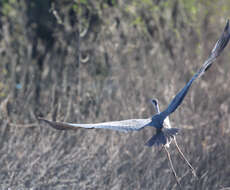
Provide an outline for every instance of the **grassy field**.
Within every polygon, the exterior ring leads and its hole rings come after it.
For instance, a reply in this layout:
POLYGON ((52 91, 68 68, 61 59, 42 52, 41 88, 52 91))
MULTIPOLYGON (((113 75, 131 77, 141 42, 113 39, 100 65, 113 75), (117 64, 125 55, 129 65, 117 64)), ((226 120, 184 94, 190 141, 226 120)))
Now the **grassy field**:
MULTIPOLYGON (((0 189, 21 190, 49 189, 110 190, 159 190, 179 189, 170 169, 166 154, 162 149, 145 147, 145 142, 156 132, 151 127, 138 132, 125 133, 99 129, 95 130, 57 131, 38 121, 37 117, 44 117, 51 120, 81 123, 89 123, 136 118, 149 118, 155 113, 151 103, 152 98, 158 98, 161 111, 167 106, 177 92, 185 85, 204 62, 222 32, 229 14, 230 4, 228 0, 212 1, 185 1, 178 0, 166 1, 112 1, 60 1, 28 1, 23 0, 19 2, 7 0, 0 3, 0 167, 0 189)), ((172 126, 181 129, 177 141, 182 150, 196 170, 198 178, 194 178, 173 144, 170 148, 173 163, 184 190, 217 190, 230 188, 230 100, 229 96, 230 92, 230 48, 228 45, 223 53, 205 75, 195 81, 180 108, 170 116, 172 126)))

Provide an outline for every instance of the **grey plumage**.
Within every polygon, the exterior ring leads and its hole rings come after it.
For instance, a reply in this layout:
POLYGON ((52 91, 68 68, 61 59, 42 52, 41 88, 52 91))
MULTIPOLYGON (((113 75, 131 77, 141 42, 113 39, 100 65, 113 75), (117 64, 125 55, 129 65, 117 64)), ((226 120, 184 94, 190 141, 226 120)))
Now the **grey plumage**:
POLYGON ((57 122, 51 121, 41 118, 38 119, 41 120, 42 120, 49 124, 52 127, 59 130, 74 129, 76 129, 80 127, 82 128, 93 129, 93 128, 96 129, 100 128, 126 132, 131 131, 137 131, 147 126, 151 123, 151 118, 145 119, 134 119, 118 121, 105 122, 101 123, 91 124, 76 124, 61 122, 57 122))

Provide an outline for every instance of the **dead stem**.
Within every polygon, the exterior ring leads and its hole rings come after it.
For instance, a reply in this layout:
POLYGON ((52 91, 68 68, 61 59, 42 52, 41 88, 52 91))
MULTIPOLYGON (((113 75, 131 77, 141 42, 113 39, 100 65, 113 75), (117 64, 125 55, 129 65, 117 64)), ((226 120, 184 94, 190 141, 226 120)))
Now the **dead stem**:
POLYGON ((197 177, 195 170, 186 158, 179 147, 177 143, 176 138, 174 138, 174 142, 178 151, 183 159, 184 159, 191 170, 192 174, 196 177, 197 177))

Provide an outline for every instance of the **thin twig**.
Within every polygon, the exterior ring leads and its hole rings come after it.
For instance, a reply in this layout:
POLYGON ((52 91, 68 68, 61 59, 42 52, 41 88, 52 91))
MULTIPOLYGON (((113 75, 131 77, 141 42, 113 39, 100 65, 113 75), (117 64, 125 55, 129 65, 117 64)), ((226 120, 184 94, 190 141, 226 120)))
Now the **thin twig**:
POLYGON ((22 128, 33 128, 38 127, 38 123, 34 123, 24 124, 18 124, 9 122, 8 124, 13 127, 22 128))
POLYGON ((196 177, 197 177, 195 170, 186 158, 179 147, 177 143, 176 138, 174 138, 174 142, 178 151, 183 159, 184 159, 191 170, 193 175, 196 177))
POLYGON ((171 168, 172 171, 177 183, 181 190, 182 190, 181 183, 180 185, 179 179, 177 175, 173 166, 173 165, 170 154, 166 147, 166 146, 163 145, 164 148, 167 154, 167 155, 171 168))

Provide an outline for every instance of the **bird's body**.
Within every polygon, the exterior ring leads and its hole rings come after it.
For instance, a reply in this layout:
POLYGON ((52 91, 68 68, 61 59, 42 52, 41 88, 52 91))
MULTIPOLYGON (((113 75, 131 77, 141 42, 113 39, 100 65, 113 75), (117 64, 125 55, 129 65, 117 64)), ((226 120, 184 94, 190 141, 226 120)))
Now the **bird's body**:
POLYGON ((160 113, 156 113, 158 114, 153 115, 150 125, 151 126, 155 127, 157 129, 162 129, 164 126, 164 120, 161 116, 160 113))

